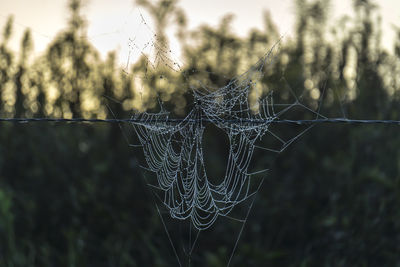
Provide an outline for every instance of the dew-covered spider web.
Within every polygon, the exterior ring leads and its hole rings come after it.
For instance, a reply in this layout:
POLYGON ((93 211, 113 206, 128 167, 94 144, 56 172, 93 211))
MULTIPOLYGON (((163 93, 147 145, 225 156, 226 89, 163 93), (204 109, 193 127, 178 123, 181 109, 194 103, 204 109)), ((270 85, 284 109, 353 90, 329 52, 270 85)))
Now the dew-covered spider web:
POLYGON ((157 189, 163 192, 163 204, 169 210, 171 217, 182 220, 189 219, 195 228, 199 230, 204 230, 210 227, 219 216, 226 216, 238 204, 251 197, 255 193, 250 190, 251 178, 249 167, 255 147, 255 143, 268 132, 270 124, 283 113, 286 109, 278 113, 274 112, 273 99, 271 94, 259 100, 257 113, 252 109, 248 101, 249 92, 256 82, 271 57, 271 53, 267 53, 260 61, 243 74, 233 79, 225 86, 216 90, 211 89, 203 85, 199 88, 192 88, 195 104, 186 117, 179 122, 171 121, 169 111, 162 110, 157 113, 142 113, 134 116, 139 122, 134 124, 135 129, 143 148, 149 170, 157 175, 158 183, 157 189), (229 142, 229 154, 225 174, 221 182, 217 184, 211 183, 207 175, 202 144, 206 124, 213 124, 220 129, 227 135, 229 142))
MULTIPOLYGON (((254 98, 254 93, 266 79, 265 75, 276 60, 276 53, 279 48, 280 39, 241 74, 226 78, 225 85, 218 87, 208 84, 204 79, 196 78, 195 74, 211 75, 209 71, 183 68, 185 64, 177 61, 171 55, 171 49, 157 39, 157 35, 151 32, 149 41, 139 45, 131 37, 128 42, 131 56, 135 51, 145 58, 145 72, 138 79, 154 80, 158 78, 172 86, 185 88, 193 102, 189 104, 185 116, 177 117, 165 107, 163 101, 159 99, 159 110, 155 112, 136 112, 132 117, 132 125, 144 154, 146 164, 143 168, 156 176, 156 183, 145 179, 154 194, 158 212, 179 263, 181 265, 178 254, 164 221, 162 209, 176 222, 185 222, 189 224, 189 234, 196 230, 196 237, 191 237, 185 253, 189 260, 200 233, 212 227, 219 218, 232 219, 242 224, 227 265, 229 265, 243 229, 266 174, 267 168, 253 169, 254 153, 269 152, 280 153, 310 129, 313 125, 293 125, 289 135, 283 136, 275 133, 274 129, 280 120, 294 116, 300 110, 315 119, 324 118, 320 111, 320 100, 315 108, 311 108, 301 103, 301 95, 297 96, 283 76, 278 79, 283 88, 276 88, 287 91, 287 103, 274 103, 273 89, 254 98), (225 170, 221 177, 211 177, 204 146, 205 133, 209 127, 217 128, 227 139, 227 147, 225 170), (166 70, 180 76, 178 84, 176 78, 169 80, 162 70, 166 70), (234 211, 239 206, 245 207, 245 212, 238 215, 234 211), (271 139, 272 142, 263 142, 263 139, 271 139), (266 147, 265 143, 274 144, 266 147)), ((142 15, 141 17, 144 26, 148 27, 142 15)), ((129 57, 126 69, 129 70, 129 57)))

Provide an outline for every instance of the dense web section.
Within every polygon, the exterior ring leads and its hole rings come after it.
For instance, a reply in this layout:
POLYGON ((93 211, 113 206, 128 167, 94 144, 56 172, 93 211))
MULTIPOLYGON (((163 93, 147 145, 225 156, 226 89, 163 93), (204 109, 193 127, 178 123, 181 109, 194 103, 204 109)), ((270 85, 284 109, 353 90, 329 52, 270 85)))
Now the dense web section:
POLYGON ((157 211, 178 263, 182 266, 180 251, 175 247, 180 243, 184 254, 190 266, 191 256, 201 233, 213 226, 217 219, 222 217, 238 222, 240 227, 227 264, 229 266, 257 195, 265 178, 264 172, 268 171, 264 162, 255 167, 254 157, 267 152, 280 153, 315 125, 291 125, 289 131, 281 131, 278 126, 283 126, 280 122, 286 119, 295 121, 297 110, 301 115, 307 114, 310 119, 326 119, 321 113, 321 101, 324 91, 314 107, 309 107, 301 102, 303 96, 295 93, 282 74, 274 83, 274 88, 266 90, 264 86, 268 79, 267 75, 276 65, 278 57, 276 53, 281 41, 279 40, 263 55, 240 75, 230 77, 222 73, 215 73, 207 69, 192 68, 190 64, 181 61, 150 27, 140 13, 141 25, 136 28, 147 34, 147 41, 131 38, 127 40, 129 50, 125 70, 127 76, 134 57, 141 57, 143 70, 132 74, 137 83, 141 100, 148 100, 150 95, 158 95, 160 111, 156 112, 135 112, 130 121, 141 145, 133 145, 142 148, 146 163, 144 169, 154 174, 158 179, 153 183, 143 175, 146 183, 151 189, 157 211), (226 160, 223 172, 216 177, 213 171, 214 163, 210 165, 206 155, 207 132, 208 127, 214 128, 226 136, 227 142, 226 160), (159 80, 174 89, 185 90, 192 101, 186 107, 186 116, 176 118, 174 112, 166 109, 156 87, 159 80), (186 222, 178 227, 187 227, 187 235, 180 234, 180 242, 172 240, 177 237, 169 231, 163 214, 166 210, 173 223, 177 221, 186 222), (284 103, 275 103, 273 93, 276 88, 281 96, 287 94, 284 103), (222 86, 217 86, 208 78, 212 77, 220 77, 222 86), (183 236, 187 236, 188 245, 185 249, 183 236), (193 231, 198 233, 192 238, 193 231))
MULTIPOLYGON (((208 87, 200 82, 198 87, 192 87, 194 102, 193 108, 184 119, 177 121, 170 118, 170 113, 162 109, 157 113, 141 113, 134 116, 136 122, 133 124, 143 148, 149 170, 157 175, 158 184, 156 188, 162 192, 162 202, 169 212, 172 218, 183 220, 189 219, 197 230, 204 230, 210 227, 219 216, 227 216, 235 206, 253 196, 256 192, 251 190, 251 179, 252 173, 249 173, 249 166, 256 146, 255 142, 268 133, 270 124, 282 114, 299 103, 292 104, 275 113, 272 92, 257 102, 257 110, 249 105, 249 93, 262 77, 266 67, 273 58, 273 48, 254 65, 241 75, 232 79, 226 86, 216 89, 208 87), (222 130, 229 139, 229 151, 225 174, 220 183, 212 183, 207 174, 202 143, 206 125, 211 123, 222 130)), ((289 143, 282 140, 285 146, 289 143)))

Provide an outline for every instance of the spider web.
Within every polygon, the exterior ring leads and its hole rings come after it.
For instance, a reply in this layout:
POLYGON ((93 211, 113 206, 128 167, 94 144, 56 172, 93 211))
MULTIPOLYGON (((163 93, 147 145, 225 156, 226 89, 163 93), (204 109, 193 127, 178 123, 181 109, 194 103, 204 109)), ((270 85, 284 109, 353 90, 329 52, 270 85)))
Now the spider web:
POLYGON ((152 172, 156 173, 158 181, 157 189, 163 193, 162 201, 172 217, 181 220, 190 219, 196 229, 204 230, 210 227, 219 216, 226 216, 238 204, 253 196, 255 192, 250 192, 251 174, 248 170, 255 147, 255 142, 268 132, 269 124, 279 116, 273 111, 272 94, 259 101, 259 111, 255 115, 248 102, 249 91, 255 84, 255 78, 261 74, 266 64, 271 58, 272 50, 255 65, 245 73, 233 79, 225 86, 216 90, 211 89, 203 85, 200 89, 192 88, 195 101, 195 105, 186 117, 178 123, 169 121, 170 113, 162 109, 159 113, 145 113, 137 114, 134 118, 140 122, 133 124, 143 148, 148 168, 152 172), (217 184, 212 183, 207 175, 202 144, 204 131, 206 127, 205 122, 213 124, 222 130, 228 136, 229 144, 229 154, 225 174, 221 182, 217 184))
MULTIPOLYGON (((141 15, 141 21, 149 32, 150 40, 141 45, 136 44, 134 37, 128 40, 130 56, 136 51, 146 59, 145 74, 138 79, 150 79, 146 73, 162 73, 165 69, 180 74, 182 83, 173 86, 186 87, 191 93, 193 101, 187 115, 182 118, 175 118, 171 112, 165 109, 163 103, 159 100, 160 111, 156 112, 139 112, 133 115, 133 127, 142 148, 147 166, 142 168, 156 175, 157 183, 148 183, 157 199, 172 219, 189 222, 191 236, 192 226, 197 232, 195 239, 190 238, 186 255, 190 258, 200 232, 210 228, 220 216, 238 221, 242 224, 228 263, 229 265, 256 197, 261 187, 264 177, 260 181, 253 178, 269 170, 267 169, 252 171, 251 165, 256 150, 280 153, 314 126, 313 125, 299 126, 286 137, 275 134, 276 122, 299 110, 307 112, 316 118, 326 118, 320 113, 321 101, 314 110, 301 103, 302 96, 297 97, 285 79, 281 79, 282 85, 289 92, 288 103, 274 103, 273 91, 255 101, 251 101, 251 95, 264 81, 269 67, 275 63, 275 54, 281 40, 277 41, 258 61, 241 74, 228 80, 225 86, 217 88, 206 84, 204 80, 194 78, 188 71, 183 70, 184 63, 180 63, 174 58, 168 45, 162 44, 141 15), (206 162, 204 148, 205 130, 211 126, 218 128, 228 139, 228 150, 225 171, 221 180, 210 177, 206 162), (239 204, 247 205, 247 212, 238 219, 232 213, 239 204), (271 139, 274 145, 266 146, 260 145, 265 138, 271 139)), ((155 204, 179 264, 181 265, 178 254, 157 203, 155 204)), ((196 74, 211 74, 209 71, 196 70, 196 74)), ((126 70, 129 70, 130 58, 128 57, 126 70)))

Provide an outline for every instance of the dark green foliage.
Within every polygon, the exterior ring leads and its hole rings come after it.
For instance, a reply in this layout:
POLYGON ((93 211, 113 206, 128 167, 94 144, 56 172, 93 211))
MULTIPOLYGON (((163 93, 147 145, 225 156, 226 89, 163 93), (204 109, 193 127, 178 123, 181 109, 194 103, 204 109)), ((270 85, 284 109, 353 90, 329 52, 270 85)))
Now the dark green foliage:
MULTIPOLYGON (((131 127, 105 124, 15 124, 1 123, 0 128, 0 266, 178 266, 177 262, 157 211, 154 197, 148 183, 155 184, 156 176, 139 167, 145 163, 141 149, 128 146, 128 142, 138 144, 131 127)), ((398 125, 317 125, 279 155, 256 150, 253 164, 254 170, 270 168, 256 200, 230 266, 400 266, 400 129, 398 125)), ((265 12, 265 30, 253 29, 247 38, 237 37, 230 29, 231 16, 226 16, 217 28, 203 26, 193 32, 186 29, 186 18, 177 1, 163 0, 153 4, 146 0, 135 1, 150 12, 155 19, 159 45, 165 45, 167 38, 165 34, 167 22, 177 23, 186 64, 182 70, 185 78, 167 69, 147 70, 145 58, 139 59, 128 74, 122 73, 113 51, 104 62, 85 36, 86 23, 81 11, 82 1, 70 0, 68 7, 71 15, 67 29, 56 36, 43 57, 31 59, 33 45, 29 30, 24 35, 19 53, 15 55, 7 45, 12 32, 13 19, 9 19, 4 27, 0 49, 0 111, 2 117, 110 117, 126 118, 132 115, 131 108, 156 110, 156 95, 165 100, 163 105, 180 117, 191 107, 192 97, 188 92, 188 83, 199 80, 212 87, 222 86, 253 63, 278 41, 279 35, 269 15, 265 12), (144 82, 152 91, 147 99, 139 95, 132 77, 144 74, 148 77, 144 82), (161 86, 161 79, 168 80, 177 89, 172 92, 161 86)), ((317 94, 322 98, 321 113, 328 117, 400 120, 400 32, 394 45, 395 54, 384 51, 377 41, 380 35, 378 11, 372 1, 354 1, 355 17, 343 19, 334 33, 334 42, 328 42, 326 36, 329 17, 329 0, 313 1, 297 0, 296 39, 291 41, 282 40, 262 81, 262 96, 274 89, 274 102, 294 102, 290 89, 314 110, 320 103, 317 94)), ((210 229, 201 234, 191 259, 191 266, 226 266, 241 226, 239 222, 221 217, 210 229)), ((227 137, 215 127, 208 127, 205 133, 204 147, 208 174, 217 182, 224 172, 228 145, 227 137)), ((175 221, 161 208, 162 215, 184 266, 188 265, 188 258, 184 251, 189 241, 188 224, 175 221)), ((292 138, 303 129, 295 126, 275 126, 271 128, 281 137, 292 138)), ((290 116, 294 119, 314 119, 310 112, 295 110, 290 116)), ((277 145, 267 136, 259 143, 269 146, 277 145)), ((245 205, 234 212, 243 216, 248 209, 245 205)))

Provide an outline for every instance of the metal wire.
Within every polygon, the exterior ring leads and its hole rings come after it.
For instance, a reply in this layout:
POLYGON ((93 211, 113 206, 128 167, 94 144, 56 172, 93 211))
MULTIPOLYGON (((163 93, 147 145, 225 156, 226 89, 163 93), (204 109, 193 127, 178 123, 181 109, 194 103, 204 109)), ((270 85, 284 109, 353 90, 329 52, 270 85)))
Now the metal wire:
MULTIPOLYGON (((170 119, 159 121, 161 120, 147 120, 131 118, 127 119, 96 119, 74 118, 69 119, 67 118, 0 118, 0 122, 24 123, 43 122, 66 123, 154 123, 159 122, 174 123, 178 123, 183 121, 183 119, 170 119)), ((356 124, 387 124, 400 125, 400 120, 371 120, 357 119, 335 118, 331 118, 327 119, 299 120, 278 119, 276 120, 251 120, 247 119, 239 120, 226 120, 226 123, 233 123, 231 124, 240 123, 257 124, 269 122, 269 123, 284 124, 308 125, 313 124, 333 123, 356 124)), ((206 118, 201 119, 202 122, 212 122, 206 118)), ((199 120, 193 120, 193 122, 198 122, 199 120)))

